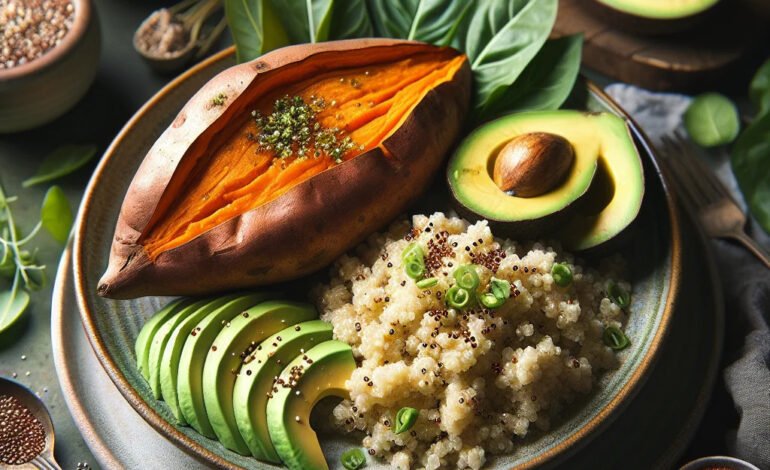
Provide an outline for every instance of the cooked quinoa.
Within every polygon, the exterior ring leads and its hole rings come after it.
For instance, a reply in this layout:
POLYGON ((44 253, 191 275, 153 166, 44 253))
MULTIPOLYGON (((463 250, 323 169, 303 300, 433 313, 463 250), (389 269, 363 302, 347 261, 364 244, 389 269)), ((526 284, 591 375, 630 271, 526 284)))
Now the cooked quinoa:
POLYGON ((323 320, 333 323, 335 337, 351 345, 359 365, 346 385, 351 395, 334 409, 335 424, 345 431, 365 431, 363 445, 369 453, 399 469, 482 468, 489 457, 514 451, 517 441, 532 429, 546 432, 562 410, 577 398, 590 392, 600 372, 618 367, 616 353, 601 341, 605 326, 623 327, 627 314, 607 297, 606 286, 610 279, 630 293, 630 284, 618 281, 622 267, 619 259, 606 260, 597 271, 577 265, 572 256, 544 243, 524 245, 494 237, 485 220, 473 224, 438 212, 432 216, 415 215, 411 225, 406 221, 394 224, 387 233, 375 235, 357 249, 356 256, 344 256, 334 265, 329 285, 320 286, 316 293, 323 320), (479 291, 483 292, 493 277, 511 282, 511 297, 498 309, 475 307, 458 310, 446 307, 445 292, 456 283, 452 275, 455 268, 473 263, 480 278, 479 291), (401 253, 414 241, 424 249, 427 275, 438 277, 438 285, 422 290, 405 272, 401 253), (407 406, 420 410, 416 423, 408 432, 394 434, 395 413, 407 406), (567 263, 573 274, 573 282, 564 288, 556 285, 550 271, 555 262, 567 263))

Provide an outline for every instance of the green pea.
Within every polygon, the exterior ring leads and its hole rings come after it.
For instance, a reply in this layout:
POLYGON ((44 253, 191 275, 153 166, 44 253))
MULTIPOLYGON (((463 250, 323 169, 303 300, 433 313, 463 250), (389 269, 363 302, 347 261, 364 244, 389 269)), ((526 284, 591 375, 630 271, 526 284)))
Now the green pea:
POLYGON ((552 277, 557 286, 561 287, 565 287, 569 286, 572 282, 573 278, 572 271, 566 263, 555 263, 552 268, 551 273, 552 277))

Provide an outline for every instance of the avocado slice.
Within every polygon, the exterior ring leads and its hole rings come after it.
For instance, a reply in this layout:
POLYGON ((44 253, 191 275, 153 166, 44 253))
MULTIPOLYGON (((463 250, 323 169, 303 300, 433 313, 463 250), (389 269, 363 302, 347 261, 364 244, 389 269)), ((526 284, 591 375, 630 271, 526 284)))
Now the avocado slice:
POLYGON ((238 297, 212 312, 198 323, 195 328, 196 334, 188 336, 181 353, 179 361, 177 384, 177 395, 183 419, 201 434, 210 438, 217 438, 206 414, 202 385, 204 363, 215 339, 219 332, 223 329, 225 324, 241 313, 267 299, 270 294, 259 293, 238 297))
POLYGON ((149 376, 148 381, 152 390, 155 399, 161 399, 160 378, 160 360, 170 334, 177 325, 185 318, 204 306, 209 300, 200 300, 190 304, 178 311, 164 322, 157 330, 150 341, 150 347, 148 355, 148 366, 149 376))
POLYGON ((185 342, 192 333, 201 320, 217 309, 229 302, 238 298, 236 294, 214 299, 181 320, 170 333, 162 352, 162 356, 159 362, 159 380, 162 397, 171 410, 179 425, 187 425, 179 405, 177 390, 177 383, 180 358, 185 342))
POLYGON ((225 324, 213 342, 204 364, 202 384, 203 396, 207 415, 215 434, 224 447, 244 455, 250 454, 250 450, 241 436, 236 423, 233 406, 233 391, 237 375, 245 357, 255 349, 265 338, 278 332, 289 326, 319 317, 315 308, 309 304, 283 301, 266 301, 241 313, 225 324))
POLYGON ((148 320, 144 324, 137 337, 135 344, 135 350, 138 369, 145 379, 149 381, 149 355, 152 339, 162 324, 174 315, 180 310, 194 301, 193 299, 183 298, 178 298, 168 303, 148 320))
POLYGON ((678 0, 674 1, 670 0, 595 0, 606 6, 627 14, 653 19, 663 19, 667 20, 676 19, 687 17, 701 13, 716 5, 719 0, 678 0))
POLYGON ((532 238, 548 235, 562 240, 566 248, 573 250, 584 250, 602 244, 619 233, 634 220, 640 208, 644 189, 643 171, 638 153, 624 120, 609 113, 589 113, 567 110, 516 113, 491 121, 472 132, 459 146, 448 165, 448 183, 459 212, 469 219, 487 219, 495 230, 504 235, 532 238), (504 192, 495 184, 490 173, 498 153, 514 137, 533 132, 543 132, 558 135, 569 141, 574 151, 574 160, 565 179, 554 189, 536 197, 517 197, 504 192))
POLYGON ((236 422, 241 435, 255 458, 264 461, 280 464, 281 461, 272 444, 267 426, 266 405, 274 383, 274 378, 280 374, 283 367, 295 358, 316 345, 332 339, 332 325, 321 320, 312 320, 291 326, 264 340, 253 354, 248 356, 236 380, 233 395, 233 406, 236 422))
POLYGON ((280 379, 285 385, 276 384, 272 398, 268 399, 266 411, 268 428, 271 439, 277 453, 285 465, 292 470, 301 470, 328 469, 318 438, 309 423, 310 413, 317 402, 328 396, 349 397, 345 384, 356 367, 350 346, 340 341, 330 340, 313 347, 287 365, 280 375, 280 379))

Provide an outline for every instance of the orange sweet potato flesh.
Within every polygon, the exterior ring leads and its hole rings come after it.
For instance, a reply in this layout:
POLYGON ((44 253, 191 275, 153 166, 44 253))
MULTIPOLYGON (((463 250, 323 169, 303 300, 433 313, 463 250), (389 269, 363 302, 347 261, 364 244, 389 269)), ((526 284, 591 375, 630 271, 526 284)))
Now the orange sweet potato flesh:
POLYGON ((470 72, 466 57, 455 50, 409 41, 382 39, 365 39, 293 46, 271 52, 254 61, 233 67, 212 78, 185 106, 148 153, 128 189, 117 223, 108 268, 99 285, 99 294, 117 299, 148 295, 196 295, 257 286, 294 279, 324 267, 369 234, 387 224, 421 194, 459 136, 470 99, 470 72), (260 132, 251 111, 269 115, 277 99, 300 96, 306 103, 321 97, 326 104, 316 112, 316 121, 325 129, 336 128, 353 142, 338 162, 322 151, 301 158, 296 151, 282 158, 253 139, 260 132))
MULTIPOLYGON (((331 156, 278 158, 273 151, 260 150, 258 143, 248 136, 260 131, 253 121, 246 121, 225 145, 213 152, 199 172, 190 176, 190 182, 159 222, 142 242, 151 259, 161 252, 177 247, 229 219, 271 201, 296 185, 337 165, 331 156)), ((318 113, 317 120, 324 128, 342 128, 358 147, 346 153, 342 160, 354 158, 379 145, 385 137, 400 125, 404 118, 426 93, 437 85, 451 79, 464 62, 464 57, 455 55, 423 53, 405 59, 363 67, 336 70, 283 87, 260 98, 254 105, 254 109, 269 115, 276 100, 285 96, 300 96, 307 102, 321 97, 328 104, 318 113)))

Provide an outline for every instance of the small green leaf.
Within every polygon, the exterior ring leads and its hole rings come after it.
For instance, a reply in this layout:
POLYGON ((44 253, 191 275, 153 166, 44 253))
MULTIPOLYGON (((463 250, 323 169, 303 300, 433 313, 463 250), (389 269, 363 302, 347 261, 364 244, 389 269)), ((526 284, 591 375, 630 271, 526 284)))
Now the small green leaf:
POLYGON ((770 233, 770 112, 757 119, 740 135, 732 149, 731 158, 731 164, 739 186, 752 213, 759 223, 767 233, 770 233))
POLYGON ((706 93, 695 98, 688 108, 684 115, 684 121, 685 127, 692 140, 702 147, 712 147, 730 143, 736 138, 740 129, 739 116, 735 105, 729 98, 717 93, 706 93))
POLYGON ((73 220, 72 213, 67 198, 62 189, 58 186, 52 186, 46 194, 41 209, 41 221, 44 228, 51 234, 53 238, 61 243, 65 243, 69 235, 73 220))
POLYGON ((770 60, 767 60, 757 71, 752 79, 749 89, 749 97, 752 103, 757 109, 757 117, 760 117, 770 111, 770 60))
POLYGON ((30 298, 28 293, 23 290, 9 290, 0 293, 0 334, 18 320, 29 305, 30 298))
POLYGON ((549 39, 538 53, 526 67, 517 80, 496 100, 483 110, 479 117, 483 120, 502 114, 518 111, 546 110, 557 109, 563 104, 572 90, 578 75, 580 67, 583 38, 580 34, 554 39, 549 39))
POLYGON ((72 173, 82 167, 96 155, 97 149, 96 145, 65 145, 55 150, 44 159, 34 176, 23 182, 23 187, 27 187, 38 184, 51 181, 72 173))
POLYGON ((489 0, 484 2, 480 2, 470 15, 465 38, 462 48, 468 56, 474 76, 474 105, 477 113, 485 109, 502 96, 505 92, 518 78, 529 63, 538 53, 547 39, 556 18, 558 4, 557 0, 489 0))

